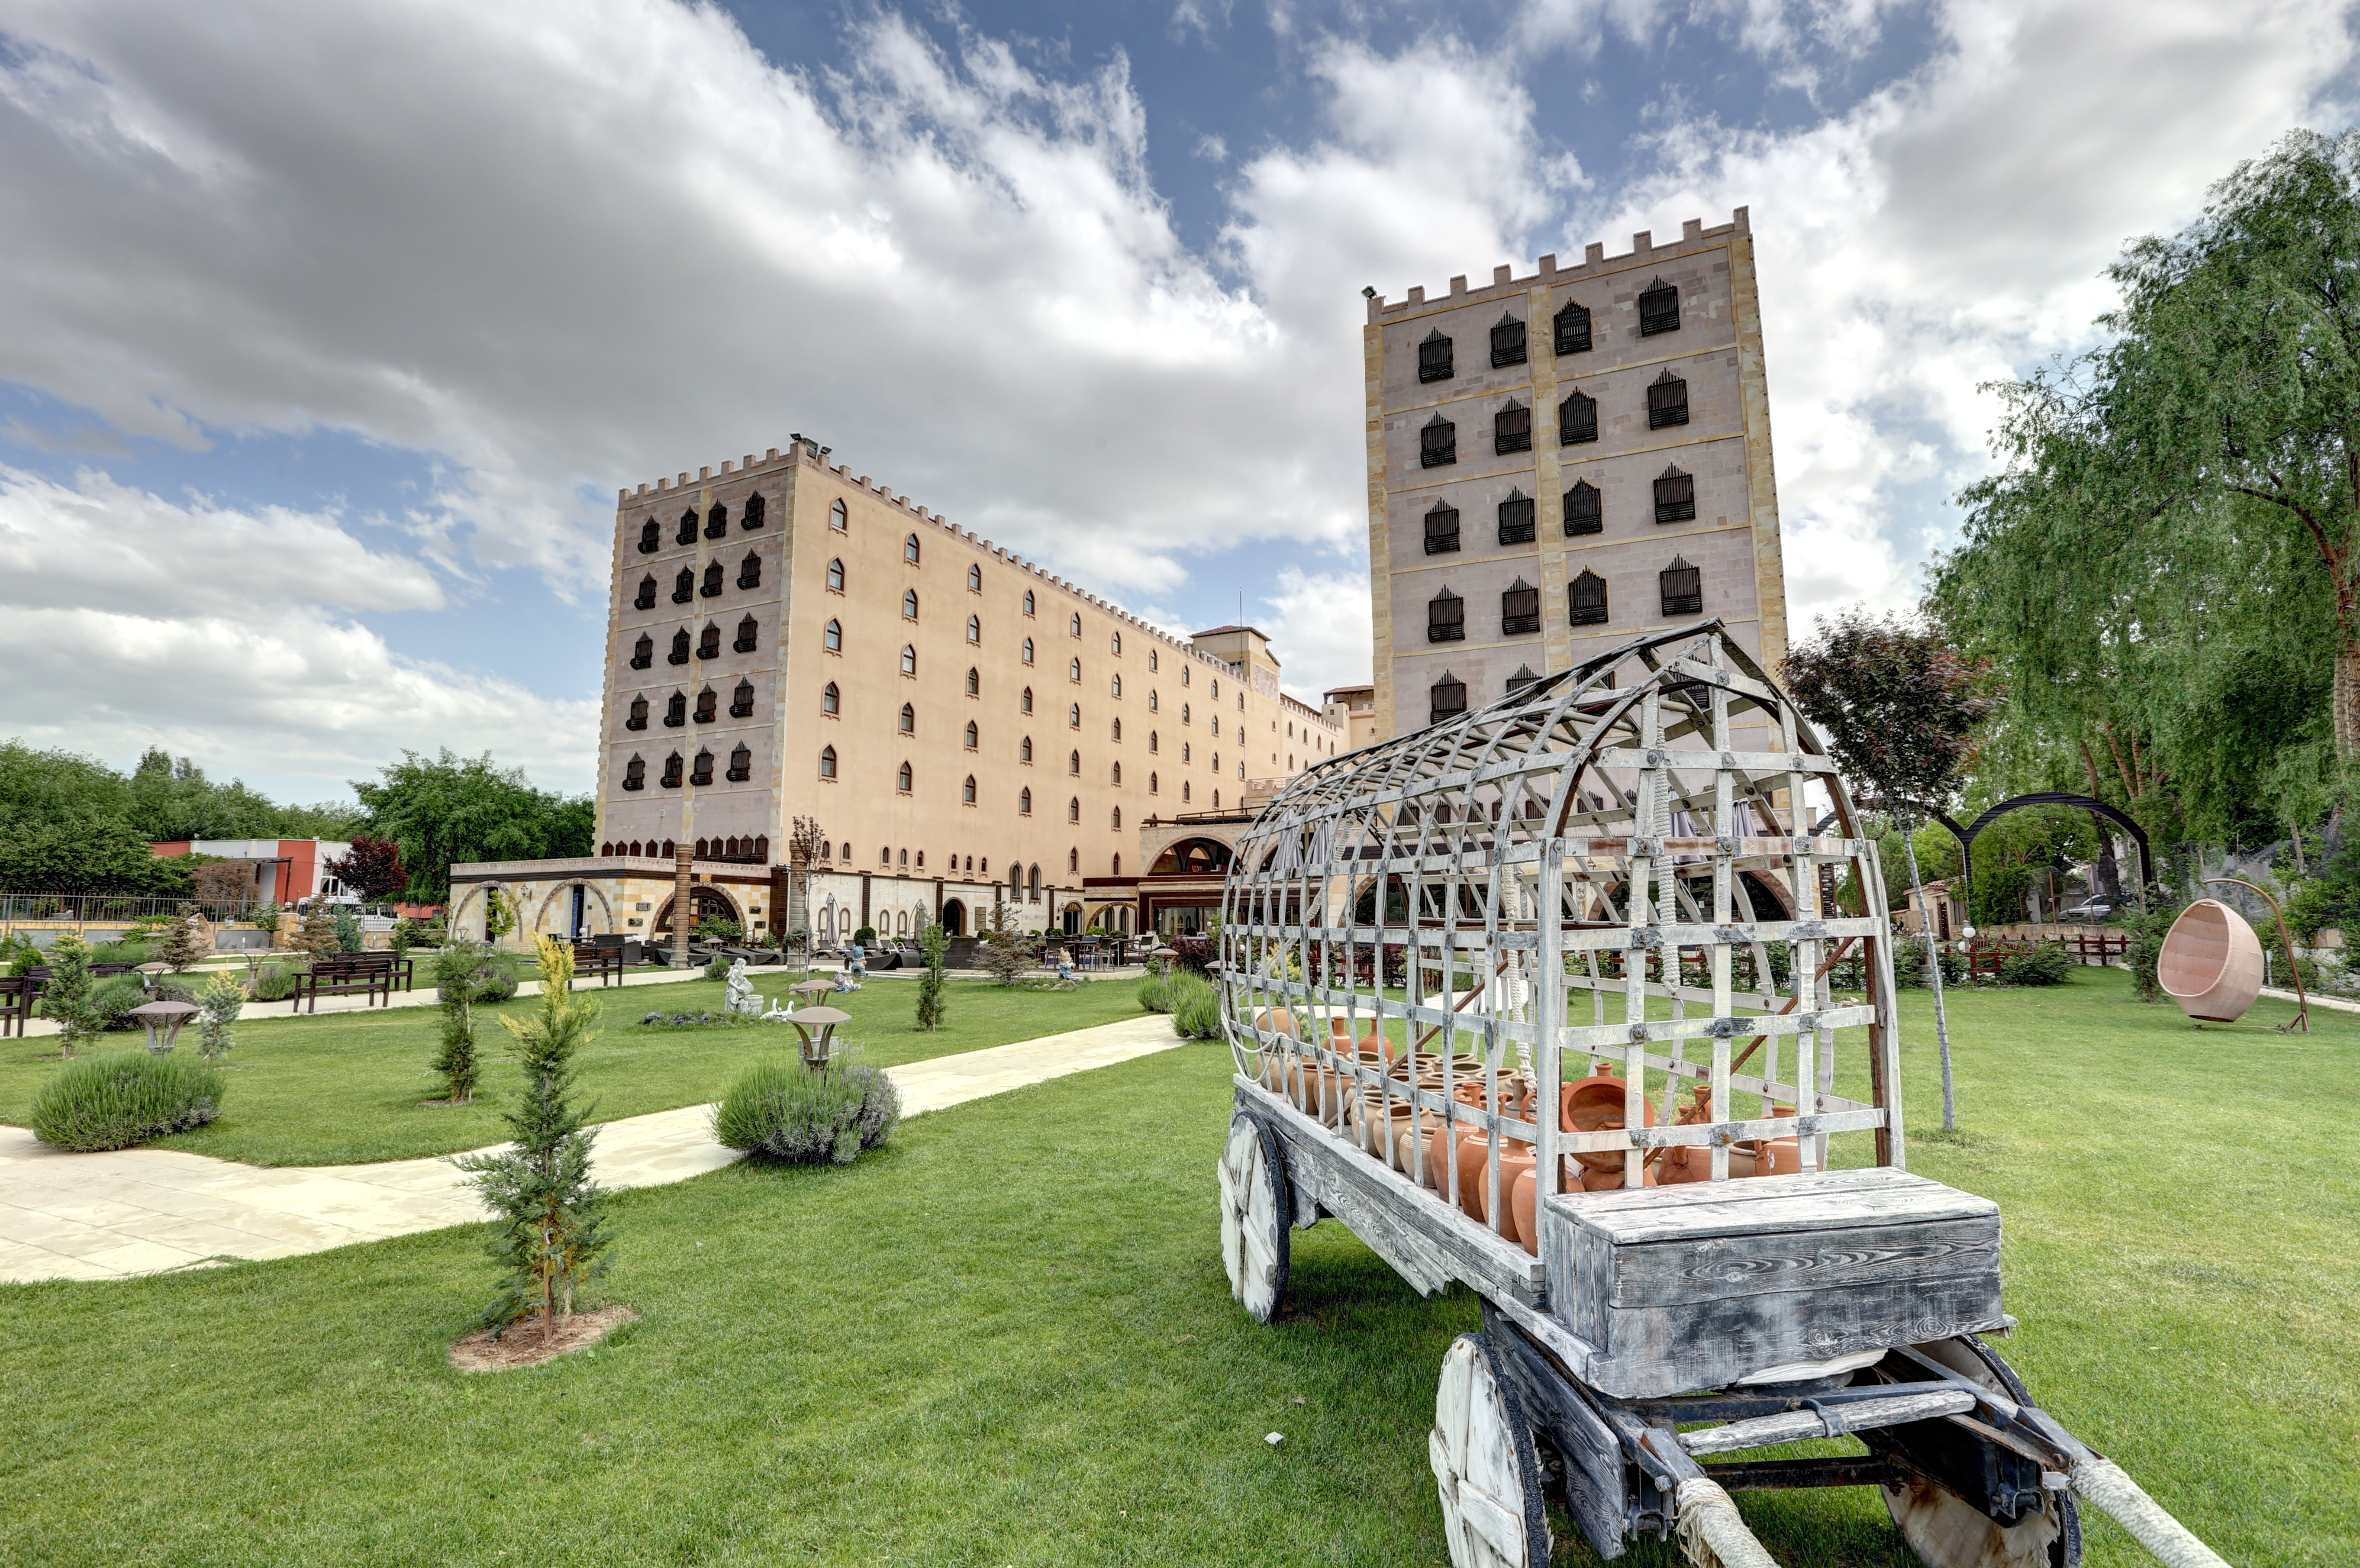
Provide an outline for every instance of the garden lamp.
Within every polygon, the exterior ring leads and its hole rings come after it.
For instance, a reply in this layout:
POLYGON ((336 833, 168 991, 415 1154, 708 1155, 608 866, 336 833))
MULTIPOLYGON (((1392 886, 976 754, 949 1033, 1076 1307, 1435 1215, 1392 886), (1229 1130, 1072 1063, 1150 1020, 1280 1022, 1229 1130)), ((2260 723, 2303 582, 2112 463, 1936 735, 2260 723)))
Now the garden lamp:
MULTIPOLYGON (((789 988, 791 995, 806 999, 805 1005, 834 991, 834 981, 826 980, 815 979, 800 982, 789 988)), ((791 1004, 790 1011, 795 1010, 794 1004, 791 1004)))
POLYGON ((824 1072, 829 1063, 833 1029, 839 1025, 849 1021, 850 1014, 823 1005, 808 1005, 795 1013, 789 1021, 802 1037, 802 1057, 804 1067, 814 1072, 824 1072), (813 1030, 818 1031, 814 1039, 813 1030))
POLYGON ((137 966, 136 971, 144 977, 143 985, 150 995, 154 994, 157 977, 170 970, 170 965, 158 961, 153 961, 137 966))
POLYGON ((200 1011, 197 1005, 185 1002, 167 1000, 148 1003, 129 1010, 128 1015, 139 1020, 146 1033, 147 1048, 152 1055, 167 1054, 174 1048, 178 1035, 189 1018, 200 1011))

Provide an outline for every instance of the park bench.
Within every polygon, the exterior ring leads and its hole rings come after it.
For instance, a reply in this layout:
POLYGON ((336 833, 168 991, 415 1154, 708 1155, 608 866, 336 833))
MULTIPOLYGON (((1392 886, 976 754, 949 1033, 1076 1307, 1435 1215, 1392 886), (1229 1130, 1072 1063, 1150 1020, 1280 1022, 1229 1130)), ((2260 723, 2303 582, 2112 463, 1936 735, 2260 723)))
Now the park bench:
POLYGON ((620 946, 600 946, 586 942, 575 942, 572 947, 577 978, 597 976, 602 986, 608 983, 622 985, 624 971, 624 948, 620 946))
POLYGON ((38 979, 27 976, 0 977, 0 1038, 11 1035, 23 1036, 27 1020, 30 1017, 42 983, 38 979))
POLYGON ((398 960, 390 951, 322 955, 315 958, 308 970, 295 974, 290 1011, 316 1012, 316 1002, 322 994, 364 994, 368 1006, 377 1005, 380 996, 389 1007, 391 992, 408 959, 398 960))

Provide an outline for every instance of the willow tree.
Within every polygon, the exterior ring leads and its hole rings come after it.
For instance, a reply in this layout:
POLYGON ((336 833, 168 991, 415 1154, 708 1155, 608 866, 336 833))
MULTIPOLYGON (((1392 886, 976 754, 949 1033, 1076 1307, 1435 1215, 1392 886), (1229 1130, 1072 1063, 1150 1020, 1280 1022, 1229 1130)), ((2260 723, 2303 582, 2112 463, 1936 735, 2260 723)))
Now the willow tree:
POLYGON ((2005 666, 2025 718, 2077 748, 2092 789, 2157 826, 2176 814, 2191 832, 2234 838, 2258 796, 2289 825, 2321 807, 2341 767, 2360 762, 2360 132, 2334 138, 2300 131, 2215 186, 2202 219, 2175 236, 2140 239, 2109 270, 2123 303, 2099 320, 2112 340, 2079 359, 2005 387, 1995 445, 2007 468, 1959 497, 1970 516, 1961 546, 1936 564, 1930 602, 1959 638, 2005 666))

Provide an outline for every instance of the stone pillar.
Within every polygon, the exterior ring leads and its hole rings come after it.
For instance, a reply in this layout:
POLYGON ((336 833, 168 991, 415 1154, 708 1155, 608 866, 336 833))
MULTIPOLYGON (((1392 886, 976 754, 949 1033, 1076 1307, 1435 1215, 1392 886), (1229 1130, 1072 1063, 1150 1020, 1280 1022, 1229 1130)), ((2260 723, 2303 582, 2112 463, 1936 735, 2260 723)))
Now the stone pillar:
MULTIPOLYGON (((692 860, 693 856, 693 840, 683 838, 676 840, 675 850, 673 949, 677 962, 684 967, 688 961, 689 933, 694 917, 692 860)), ((683 832, 688 825, 683 820, 683 832)))

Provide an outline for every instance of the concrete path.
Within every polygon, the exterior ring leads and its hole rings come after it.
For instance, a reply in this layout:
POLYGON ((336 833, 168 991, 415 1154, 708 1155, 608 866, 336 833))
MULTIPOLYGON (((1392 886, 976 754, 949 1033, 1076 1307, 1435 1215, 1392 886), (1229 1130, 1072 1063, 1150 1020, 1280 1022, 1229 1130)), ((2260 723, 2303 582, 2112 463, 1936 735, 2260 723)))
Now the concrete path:
MULTIPOLYGON (((481 1221, 488 1217, 456 1169, 442 1157, 322 1168, 257 1168, 174 1150, 138 1148, 99 1154, 68 1154, 40 1144, 28 1130, 0 1126, 0 1283, 125 1277, 229 1259, 269 1259, 481 1221)), ((1168 1016, 1151 1015, 890 1069, 906 1117, 1178 1047, 1168 1016)), ((741 1157, 712 1140, 708 1107, 700 1105, 605 1123, 598 1128, 595 1168, 601 1182, 618 1188, 673 1183, 720 1168, 741 1157)))

